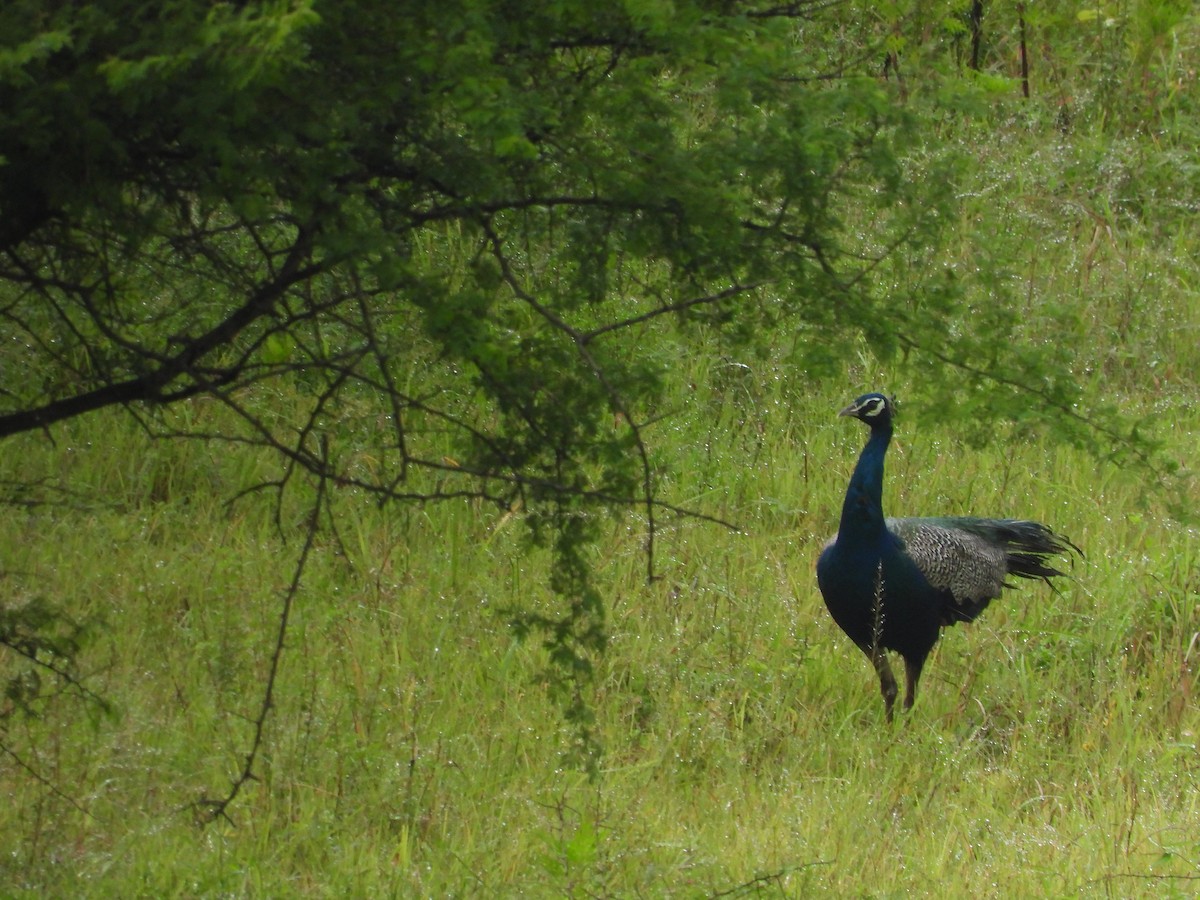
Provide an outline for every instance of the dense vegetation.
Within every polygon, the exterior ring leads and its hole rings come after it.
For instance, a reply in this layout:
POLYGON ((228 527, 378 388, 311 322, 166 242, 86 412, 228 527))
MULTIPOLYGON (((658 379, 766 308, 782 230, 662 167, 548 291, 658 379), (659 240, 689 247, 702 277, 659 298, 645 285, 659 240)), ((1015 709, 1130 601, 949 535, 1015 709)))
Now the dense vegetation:
POLYGON ((1192 893, 1200 872, 1196 671, 1200 653, 1200 546, 1188 516, 1195 503, 1192 414, 1200 360, 1195 165, 1200 24, 1189 4, 985 4, 976 58, 971 3, 751 6, 625 4, 626 16, 594 22, 586 4, 552 4, 517 19, 502 3, 413 4, 402 18, 370 4, 170 5, 174 18, 116 2, 50 13, 20 2, 2 11, 0 190, 4 353, 0 647, 4 878, 10 893, 34 895, 483 895, 1192 893), (863 435, 833 416, 854 395, 876 387, 903 399, 884 501, 891 513, 1021 515, 1051 523, 1088 553, 1061 595, 1026 585, 940 644, 914 711, 886 729, 870 669, 827 618, 812 575, 863 435))

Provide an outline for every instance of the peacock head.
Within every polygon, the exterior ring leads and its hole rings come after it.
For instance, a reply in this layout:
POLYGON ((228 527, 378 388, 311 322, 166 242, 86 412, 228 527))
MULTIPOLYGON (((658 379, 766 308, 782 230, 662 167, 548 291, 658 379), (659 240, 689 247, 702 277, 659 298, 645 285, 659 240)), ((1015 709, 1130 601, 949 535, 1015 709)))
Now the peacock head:
POLYGON ((859 419, 868 425, 872 430, 890 426, 894 410, 894 402, 880 393, 872 392, 861 396, 848 406, 839 412, 839 416, 851 416, 859 419))

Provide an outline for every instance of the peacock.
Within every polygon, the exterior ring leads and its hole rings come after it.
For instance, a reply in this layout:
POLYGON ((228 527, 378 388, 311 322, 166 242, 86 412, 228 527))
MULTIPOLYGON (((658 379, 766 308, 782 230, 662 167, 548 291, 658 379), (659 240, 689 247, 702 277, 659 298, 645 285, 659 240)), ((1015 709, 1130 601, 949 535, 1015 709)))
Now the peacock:
POLYGON ((884 518, 882 503, 884 458, 893 434, 893 403, 881 393, 865 393, 838 414, 858 418, 869 426, 870 434, 847 487, 837 535, 826 544, 817 562, 818 583, 827 607, 835 622, 871 661, 879 677, 888 722, 892 721, 898 688, 885 651, 894 651, 904 660, 906 672, 905 711, 912 707, 923 666, 943 627, 974 620, 1007 586, 1006 576, 1046 580, 1065 574, 1046 563, 1047 557, 1083 553, 1071 542, 1037 521, 958 516, 927 518, 884 518))

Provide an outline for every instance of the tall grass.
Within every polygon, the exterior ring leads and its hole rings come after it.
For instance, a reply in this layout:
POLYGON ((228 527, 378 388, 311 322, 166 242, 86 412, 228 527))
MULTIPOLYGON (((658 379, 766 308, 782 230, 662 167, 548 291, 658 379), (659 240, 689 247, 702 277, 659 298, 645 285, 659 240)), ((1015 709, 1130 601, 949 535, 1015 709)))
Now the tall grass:
MULTIPOLYGON (((686 518, 665 521, 656 546, 657 581, 646 582, 643 521, 619 514, 596 551, 612 636, 589 697, 606 752, 596 780, 561 764, 570 734, 542 686, 546 661, 540 647, 515 640, 505 610, 546 602, 544 557, 527 546, 514 519, 469 502, 382 509, 350 494, 335 497, 337 527, 322 529, 296 603, 255 780, 216 824, 196 827, 195 802, 228 789, 248 751, 303 512, 237 493, 273 474, 270 458, 194 442, 150 441, 123 416, 99 415, 6 443, 0 477, 43 483, 42 504, 11 506, 0 524, 6 604, 40 596, 94 627, 83 660, 86 687, 112 703, 109 711, 68 689, 37 718, 13 718, 2 742, 16 753, 0 765, 3 884, 14 895, 617 896, 786 894, 1004 896, 1149 893, 1190 896, 1200 878, 1197 671, 1200 660, 1200 543, 1194 530, 1167 517, 1163 489, 1033 433, 996 433, 982 446, 966 445, 955 425, 901 418, 884 497, 889 513, 1016 515, 1040 519, 1068 535, 1088 553, 1058 593, 1034 584, 1006 594, 974 626, 949 629, 929 663, 917 707, 888 729, 871 667, 829 620, 816 589, 812 564, 835 519, 863 433, 833 413, 862 389, 908 387, 922 374, 856 356, 839 382, 814 381, 782 349, 770 358, 693 354, 673 356, 671 413, 653 434, 671 500, 737 525, 737 530, 686 518)), ((1078 340, 1094 378, 1151 421, 1181 465, 1194 468, 1198 301, 1194 239, 1171 209, 1195 192, 1160 168, 1152 141, 1132 139, 1143 163, 1111 182, 1099 143, 1057 147, 1036 133, 993 153, 979 151, 974 214, 1022 279, 1031 309, 1074 296, 1085 308, 1078 340), (1129 179, 1159 180, 1131 206, 1129 179)), ((220 416, 202 405, 174 415, 220 416)))

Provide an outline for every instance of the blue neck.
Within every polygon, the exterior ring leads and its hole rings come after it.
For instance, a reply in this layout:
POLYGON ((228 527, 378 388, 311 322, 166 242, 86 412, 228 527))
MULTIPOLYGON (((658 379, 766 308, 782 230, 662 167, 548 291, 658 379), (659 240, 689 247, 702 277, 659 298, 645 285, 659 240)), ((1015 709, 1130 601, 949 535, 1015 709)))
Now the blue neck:
POLYGON ((877 539, 885 530, 882 503, 882 490, 885 454, 892 436, 892 429, 889 423, 883 426, 872 429, 870 437, 860 455, 846 492, 839 528, 838 539, 865 540, 877 539))

